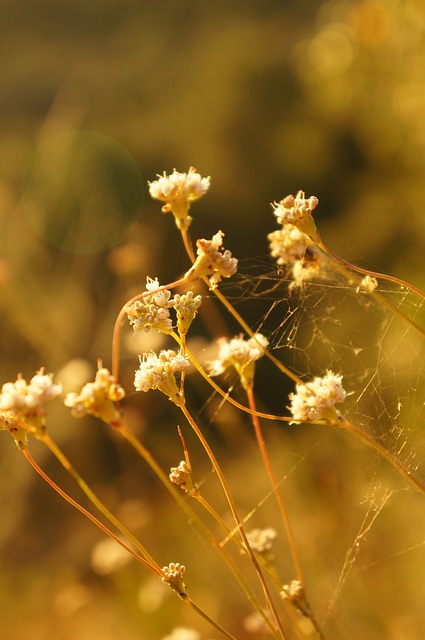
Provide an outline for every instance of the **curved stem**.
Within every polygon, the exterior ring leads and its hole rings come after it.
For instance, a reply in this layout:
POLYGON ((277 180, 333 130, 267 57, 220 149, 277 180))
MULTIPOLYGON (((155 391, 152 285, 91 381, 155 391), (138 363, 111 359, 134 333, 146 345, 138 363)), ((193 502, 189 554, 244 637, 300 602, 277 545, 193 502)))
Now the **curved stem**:
POLYGON ((48 434, 44 434, 41 439, 64 467, 75 480, 80 488, 92 503, 104 516, 107 520, 117 528, 120 533, 128 539, 146 560, 150 564, 155 567, 158 573, 161 573, 161 569, 146 549, 140 542, 107 508, 95 494, 76 470, 65 455, 48 434))
MULTIPOLYGON (((218 394, 231 404, 242 411, 251 415, 255 415, 264 419, 288 422, 294 421, 292 417, 274 415, 252 410, 252 409, 243 405, 231 397, 228 392, 223 391, 206 372, 193 355, 189 349, 185 348, 185 352, 189 359, 198 372, 218 394)), ((181 347, 182 344, 181 340, 177 334, 173 332, 172 336, 181 347)))
POLYGON ((385 280, 406 288, 415 293, 421 298, 425 299, 425 294, 423 291, 407 282, 394 276, 372 271, 352 264, 338 256, 319 240, 316 239, 316 243, 325 253, 344 266, 364 275, 369 275, 373 277, 385 280))
POLYGON ((338 423, 334 423, 330 426, 336 426, 346 430, 353 434, 361 441, 368 446, 372 448, 383 458, 387 461, 424 495, 425 495, 425 483, 420 480, 407 469, 407 467, 383 445, 378 441, 367 433, 343 418, 338 423))
POLYGON ((95 524, 100 530, 116 542, 135 558, 139 562, 151 570, 160 577, 164 576, 156 563, 152 564, 138 554, 127 545, 94 516, 71 497, 63 490, 42 470, 29 453, 27 449, 20 449, 28 461, 34 469, 58 494, 95 524))

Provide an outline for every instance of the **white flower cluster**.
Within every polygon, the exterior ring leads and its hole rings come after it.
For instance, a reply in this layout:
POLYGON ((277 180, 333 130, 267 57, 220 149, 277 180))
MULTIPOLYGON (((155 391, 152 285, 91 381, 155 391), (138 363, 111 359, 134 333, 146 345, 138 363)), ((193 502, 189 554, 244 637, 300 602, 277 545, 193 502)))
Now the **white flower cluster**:
POLYGON ((289 397, 291 404, 289 408, 296 423, 302 422, 315 421, 327 416, 336 419, 336 413, 333 405, 343 402, 346 397, 346 393, 342 385, 342 375, 336 375, 331 371, 327 371, 326 375, 322 377, 315 377, 311 382, 296 385, 296 394, 292 393, 289 397))
POLYGON ((161 288, 157 278, 153 279, 147 277, 146 290, 152 293, 134 302, 126 308, 126 313, 131 325, 135 331, 140 330, 147 332, 153 328, 160 332, 168 334, 173 332, 173 328, 172 321, 170 317, 170 308, 175 308, 177 315, 177 324, 180 334, 186 334, 191 323, 195 317, 202 300, 200 295, 194 296, 192 290, 182 295, 177 294, 171 299, 171 291, 161 288))
POLYGON ((29 432, 40 438, 45 431, 45 404, 62 393, 62 384, 53 382, 53 374, 45 374, 42 367, 33 377, 29 383, 19 374, 15 382, 8 382, 3 385, 0 394, 0 429, 9 431, 19 448, 26 446, 29 432))
POLYGON ((223 243, 224 234, 220 229, 210 240, 200 239, 196 240, 197 250, 197 259, 191 268, 186 274, 187 279, 201 278, 206 276, 209 277, 210 286, 213 290, 217 286, 221 279, 231 277, 237 270, 238 259, 234 258, 229 250, 220 251, 223 243))
POLYGON ((271 550, 274 543, 277 537, 277 533, 275 529, 271 528, 266 528, 264 529, 254 529, 247 533, 247 538, 252 550, 260 554, 268 554, 271 550))
POLYGON ((153 280, 147 276, 146 290, 152 294, 145 296, 141 299, 136 301, 126 309, 127 316, 134 330, 142 330, 147 332, 152 328, 164 333, 170 333, 172 330, 172 321, 170 317, 169 304, 171 292, 167 290, 158 290, 160 287, 157 277, 153 280))
POLYGON ((183 490, 190 495, 194 495, 198 493, 198 489, 193 479, 191 471, 188 466, 187 461, 181 461, 178 467, 172 467, 170 470, 169 478, 171 482, 179 486, 183 490))
POLYGON ((186 585, 183 582, 182 578, 185 571, 185 566, 178 563, 171 563, 167 566, 164 566, 162 570, 163 572, 162 582, 167 584, 179 593, 179 595, 186 595, 187 593, 186 585))
POLYGON ((156 353, 144 354, 140 359, 140 364, 138 369, 135 374, 134 385, 136 390, 146 392, 152 389, 158 389, 168 396, 171 401, 180 406, 185 402, 176 384, 175 374, 184 370, 189 366, 189 361, 186 357, 171 350, 162 350, 157 357, 156 353))
POLYGON ((202 302, 202 296, 200 295, 194 296, 192 291, 188 291, 187 293, 181 295, 176 293, 171 301, 170 300, 169 306, 174 308, 177 314, 177 324, 180 335, 184 335, 188 332, 189 327, 196 315, 198 309, 202 302))
POLYGON ((294 226, 315 242, 319 240, 319 236, 312 216, 312 212, 318 204, 318 199, 314 195, 307 199, 304 192, 300 190, 295 197, 292 194, 287 196, 279 202, 272 203, 275 215, 279 224, 290 224, 294 226))
POLYGON ((80 393, 68 393, 65 399, 65 405, 71 408, 73 417, 81 417, 86 414, 94 415, 112 426, 118 426, 121 422, 121 416, 119 411, 115 404, 125 397, 125 391, 116 381, 114 377, 108 369, 102 367, 99 361, 97 371, 94 382, 89 382, 82 388, 80 393))
POLYGON ((22 416, 33 416, 39 413, 44 404, 61 394, 63 386, 59 383, 53 383, 53 374, 45 374, 42 367, 33 377, 28 384, 20 373, 15 382, 8 382, 3 385, 0 395, 0 411, 9 412, 22 416))
POLYGON ((210 187, 210 178, 201 176, 192 166, 187 173, 182 173, 175 170, 169 176, 164 172, 162 176, 158 175, 158 180, 149 183, 149 191, 152 198, 160 200, 166 203, 162 208, 163 213, 170 212, 174 214, 177 226, 181 229, 187 229, 191 222, 191 218, 188 214, 190 204, 204 195, 210 187))
POLYGON ((252 388, 254 376, 255 362, 264 355, 269 344, 267 338, 260 333, 256 333, 253 337, 246 340, 241 336, 229 340, 222 338, 218 340, 219 348, 219 354, 217 359, 208 363, 209 372, 211 376, 220 375, 228 368, 233 366, 240 376, 244 388, 248 389, 252 388))

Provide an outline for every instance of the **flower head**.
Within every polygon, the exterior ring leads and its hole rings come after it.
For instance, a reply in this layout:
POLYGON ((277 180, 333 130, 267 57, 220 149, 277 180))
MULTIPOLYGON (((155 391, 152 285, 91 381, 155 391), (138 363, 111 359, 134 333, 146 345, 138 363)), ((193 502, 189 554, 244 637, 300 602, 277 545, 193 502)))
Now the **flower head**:
POLYGON ((296 423, 312 421, 318 420, 324 417, 329 417, 333 420, 337 419, 337 414, 334 408, 335 404, 343 402, 346 397, 346 393, 342 385, 342 375, 336 375, 331 371, 327 371, 326 375, 322 377, 315 377, 311 382, 296 385, 296 393, 291 393, 289 397, 291 404, 289 408, 296 423))
POLYGON ((181 461, 178 467, 172 467, 170 470, 169 478, 171 482, 177 485, 189 495, 198 495, 198 488, 194 482, 191 470, 188 465, 186 461, 181 461))
POLYGON ((181 336, 186 335, 187 332, 197 313, 197 311, 202 302, 202 296, 200 295, 194 296, 192 291, 189 291, 184 294, 175 294, 169 305, 175 308, 177 315, 177 326, 181 336))
POLYGON ((278 203, 276 202, 272 203, 275 215, 279 223, 284 225, 289 223, 294 226, 300 231, 310 238, 315 242, 319 241, 319 236, 312 216, 312 212, 318 204, 318 199, 314 195, 306 200, 304 192, 300 190, 295 197, 292 195, 287 196, 278 203))
POLYGON ((45 374, 43 367, 32 377, 29 383, 19 374, 15 382, 8 382, 3 385, 0 394, 0 409, 1 415, 0 428, 8 430, 13 436, 18 446, 25 446, 27 441, 27 433, 31 433, 40 438, 45 430, 46 403, 60 395, 62 391, 62 384, 53 382, 53 374, 45 374))
POLYGON ((185 231, 189 226, 192 219, 188 214, 191 203, 204 195, 209 188, 210 184, 210 177, 203 178, 193 167, 190 167, 188 173, 180 173, 175 170, 169 176, 164 172, 162 176, 158 174, 158 180, 149 183, 149 191, 152 198, 160 200, 166 203, 162 208, 163 213, 172 212, 175 218, 178 228, 185 231))
POLYGON ((260 333, 256 333, 253 337, 246 340, 241 336, 228 340, 224 338, 219 339, 219 354, 218 359, 208 363, 210 374, 212 376, 221 374, 228 368, 233 366, 240 376, 243 387, 248 390, 252 388, 254 379, 255 361, 262 357, 265 353, 269 343, 267 339, 260 333))
POLYGON ((271 553, 270 553, 277 536, 276 530, 270 527, 263 529, 254 529, 247 533, 247 538, 250 545, 253 551, 257 552, 258 554, 266 556, 270 561, 272 558, 271 553))
POLYGON ((229 250, 220 251, 223 241, 224 233, 220 230, 213 236, 211 240, 199 239, 196 241, 197 249, 197 259, 191 268, 186 274, 186 278, 190 280, 196 278, 209 277, 211 290, 215 288, 223 277, 226 278, 231 277, 237 270, 238 259, 234 258, 229 250))
POLYGON ((160 332, 167 333, 172 333, 172 322, 170 318, 169 305, 171 292, 167 290, 161 289, 157 278, 153 279, 147 277, 146 290, 152 293, 136 301, 126 308, 126 313, 131 325, 135 331, 142 330, 146 332, 153 328, 160 332))
POLYGON ((99 418, 104 422, 112 426, 117 427, 121 425, 121 415, 116 403, 125 397, 125 390, 116 382, 115 378, 108 369, 102 367, 100 360, 94 382, 89 382, 82 388, 80 393, 68 393, 65 399, 65 405, 71 408, 72 415, 75 417, 81 417, 87 413, 99 418))
POLYGON ((189 362, 186 357, 171 350, 162 350, 157 357, 156 353, 144 354, 140 359, 140 364, 138 369, 135 374, 134 383, 136 390, 146 392, 152 389, 157 389, 164 393, 173 402, 178 406, 184 405, 184 398, 177 386, 175 374, 184 370, 189 366, 189 362))
POLYGON ((162 570, 163 572, 162 582, 168 584, 173 589, 178 592, 179 595, 183 597, 187 595, 187 589, 182 579, 182 577, 185 571, 185 566, 178 563, 171 563, 167 566, 164 566, 162 570))

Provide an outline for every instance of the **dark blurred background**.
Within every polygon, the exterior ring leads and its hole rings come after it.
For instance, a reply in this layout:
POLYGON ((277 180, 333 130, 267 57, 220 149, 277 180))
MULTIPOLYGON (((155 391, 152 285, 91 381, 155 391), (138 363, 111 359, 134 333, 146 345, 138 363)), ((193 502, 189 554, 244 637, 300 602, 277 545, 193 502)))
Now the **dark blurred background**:
MULTIPOLYGON (((162 216, 159 203, 149 200, 146 182, 164 171, 186 171, 192 165, 211 178, 211 191, 193 208, 193 237, 210 237, 220 228, 226 233, 225 244, 244 264, 257 264, 267 256, 266 234, 276 228, 269 202, 301 189, 320 198, 316 221, 326 243, 343 257, 424 285, 425 202, 425 6, 421 0, 318 0, 218 0, 206 3, 183 0, 89 0, 23 0, 19 2, 0 0, 0 305, 1 381, 14 380, 20 370, 28 379, 41 364, 56 372, 72 390, 100 356, 110 367, 110 338, 115 317, 122 304, 144 286, 146 274, 166 283, 189 267, 171 216, 162 216)), ((155 616, 157 604, 138 606, 136 596, 140 577, 130 571, 108 579, 107 587, 90 565, 90 550, 100 536, 36 480, 4 433, 1 448, 1 564, 0 590, 2 602, 1 640, 64 638, 159 638, 172 627, 172 620, 158 624, 155 616)), ((78 457, 80 467, 114 505, 128 489, 130 496, 127 517, 143 530, 144 516, 149 521, 150 476, 143 497, 133 484, 139 464, 89 420, 76 424, 58 408, 51 419, 53 434, 78 457)), ((168 427, 170 408, 166 406, 143 418, 134 407, 136 428, 142 434, 149 420, 168 427)), ((390 638, 389 631, 377 623, 369 638, 390 638)), ((35 449, 49 469, 49 457, 35 449)))

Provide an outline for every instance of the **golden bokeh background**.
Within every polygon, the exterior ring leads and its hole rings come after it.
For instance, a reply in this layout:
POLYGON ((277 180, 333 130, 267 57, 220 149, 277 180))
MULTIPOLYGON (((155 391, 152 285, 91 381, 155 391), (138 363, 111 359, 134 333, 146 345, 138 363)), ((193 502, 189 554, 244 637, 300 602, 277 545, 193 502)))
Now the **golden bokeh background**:
MULTIPOLYGON (((226 233, 225 246, 252 268, 267 256, 266 234, 276 228, 269 202, 301 189, 320 198, 316 219, 325 242, 343 257, 424 286, 425 214, 425 6, 422 0, 287 0, 194 2, 190 0, 72 0, 0 0, 0 303, 1 381, 14 380, 20 370, 27 379, 42 365, 56 373, 70 389, 91 374, 99 357, 110 367, 110 340, 114 320, 122 304, 144 286, 146 275, 169 282, 189 267, 171 217, 161 215, 159 204, 148 199, 147 182, 164 171, 186 171, 192 165, 211 178, 211 191, 193 208, 193 237, 210 237, 220 228, 226 233)), ((130 564, 109 573, 93 566, 92 551, 101 535, 39 481, 4 432, 0 452, 1 640, 94 639, 159 640, 171 630, 175 621, 194 623, 170 597, 164 605, 162 589, 130 564)), ((59 406, 53 408, 49 428, 100 493, 168 561, 176 561, 174 549, 185 546, 172 510, 149 474, 116 437, 89 420, 76 423, 59 406)), ((299 539, 311 553, 309 571, 317 589, 332 589, 323 566, 332 548, 314 550, 310 530, 323 527, 314 540, 341 525, 364 489, 353 495, 336 484, 332 460, 339 460, 340 469, 368 463, 341 438, 327 443, 320 456, 285 482, 299 526, 299 539), (312 508, 306 521, 300 494, 303 481, 310 503, 325 491, 324 517, 312 508), (316 496, 313 492, 315 471, 319 477, 316 496)), ((369 578, 357 578, 349 589, 348 605, 331 625, 330 637, 420 640, 421 591, 401 597, 387 562, 369 578), (377 607, 366 613, 370 593, 383 592, 377 607)), ((170 467, 180 454, 174 426, 179 419, 166 403, 144 399, 131 398, 128 409, 134 428, 170 467), (171 424, 173 445, 167 440, 171 424)), ((236 424, 223 453, 237 492, 244 492, 237 475, 249 472, 252 438, 236 424)), ((290 445, 287 462, 312 446, 309 433, 298 442, 277 428, 273 436, 277 454, 290 445)), ((33 453, 71 491, 72 484, 35 442, 33 453)), ((392 514, 424 520, 409 493, 392 514)), ((209 585, 199 580, 198 588, 213 610, 220 606, 209 585)), ((408 562, 396 575, 407 583, 417 580, 408 562)), ((370 549, 378 548, 388 529, 383 518, 370 549)), ((340 538, 339 559, 353 541, 346 529, 340 538)), ((218 420, 221 434, 236 415, 224 411, 218 420)), ((399 541, 401 550, 415 544, 409 533, 399 541)), ((260 482, 251 507, 268 492, 260 482)), ((208 406, 199 413, 207 423, 215 414, 208 406)), ((129 358, 125 371, 127 384, 134 364, 129 358)), ((212 632, 198 625, 206 639, 212 632)), ((341 567, 335 559, 334 577, 341 567)), ((209 474, 205 460, 200 469, 209 474)))

